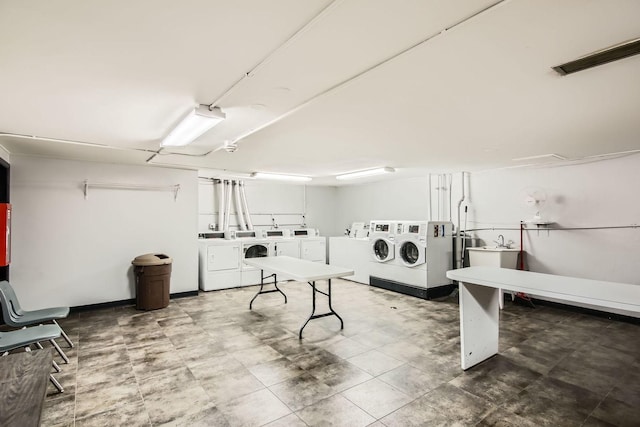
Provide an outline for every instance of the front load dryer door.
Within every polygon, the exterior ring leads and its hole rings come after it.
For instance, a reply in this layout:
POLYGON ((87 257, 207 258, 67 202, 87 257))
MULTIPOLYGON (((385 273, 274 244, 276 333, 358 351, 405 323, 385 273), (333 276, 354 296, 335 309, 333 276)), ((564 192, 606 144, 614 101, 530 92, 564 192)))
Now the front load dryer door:
POLYGON ((244 252, 244 259, 249 258, 268 257, 268 249, 266 245, 260 244, 253 244, 245 247, 244 252))
POLYGON ((405 266, 409 267, 413 267, 424 264, 426 262, 425 257, 425 248, 417 242, 411 240, 407 240, 402 243, 399 249, 399 255, 400 259, 405 266))
POLYGON ((386 262, 394 259, 395 253, 395 247, 393 243, 386 239, 382 238, 376 238, 372 243, 372 254, 375 261, 380 262, 386 262))
MULTIPOLYGON (((248 244, 243 247, 243 259, 263 257, 269 256, 269 251, 267 245, 261 244, 248 244)), ((242 265, 242 270, 255 270, 256 268, 244 263, 242 265)))

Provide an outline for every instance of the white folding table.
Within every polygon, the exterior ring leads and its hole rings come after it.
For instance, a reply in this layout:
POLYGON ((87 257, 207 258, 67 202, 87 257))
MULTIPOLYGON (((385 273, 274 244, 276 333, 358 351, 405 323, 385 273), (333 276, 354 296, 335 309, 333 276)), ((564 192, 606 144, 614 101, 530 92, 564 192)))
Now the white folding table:
POLYGON ((265 293, 278 292, 282 294, 287 304, 287 296, 277 287, 277 275, 280 274, 287 278, 303 282, 307 282, 312 288, 312 310, 309 317, 302 326, 299 332, 299 337, 301 340, 303 330, 310 320, 335 315, 340 321, 342 330, 344 326, 343 319, 334 311, 332 304, 331 279, 353 275, 353 270, 286 256, 276 256, 272 257, 247 258, 243 261, 247 264, 262 270, 260 289, 253 298, 250 303, 250 310, 255 299, 260 295, 265 293), (316 296, 317 292, 328 297, 328 302, 329 312, 320 314, 316 314, 316 296), (317 280, 328 280, 328 288, 326 293, 317 289, 316 284, 317 280), (264 290, 265 279, 273 276, 275 289, 268 290, 264 290), (271 273, 265 277, 265 272, 271 273))
POLYGON ((640 312, 640 285, 592 280, 494 267, 477 266, 447 271, 447 278, 459 281, 460 313, 461 364, 465 370, 481 362, 498 353, 499 323, 499 289, 572 302, 577 302, 605 308, 621 309, 632 312, 640 312))

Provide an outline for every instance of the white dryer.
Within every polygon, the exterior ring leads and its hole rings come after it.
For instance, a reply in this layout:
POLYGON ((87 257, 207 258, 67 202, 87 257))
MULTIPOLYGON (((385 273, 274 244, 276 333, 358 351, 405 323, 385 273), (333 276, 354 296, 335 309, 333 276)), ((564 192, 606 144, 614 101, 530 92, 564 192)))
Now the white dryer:
MULTIPOLYGON (((274 242, 265 239, 252 237, 248 235, 245 237, 240 237, 237 239, 241 240, 241 247, 242 259, 255 258, 261 257, 274 256, 274 242)), ((255 285, 261 283, 261 270, 242 262, 242 278, 241 282, 243 286, 255 285)))
MULTIPOLYGON (((319 230, 311 228, 304 228, 302 229, 295 229, 291 230, 291 235, 295 241, 299 241, 299 253, 298 257, 302 259, 325 264, 327 258, 326 253, 326 238, 319 235, 319 230)), ((293 247, 292 245, 292 250, 296 250, 293 247)))
POLYGON ((207 233, 202 235, 198 241, 199 249, 199 288, 204 291, 207 291, 230 288, 241 286, 241 245, 239 241, 233 240, 225 240, 223 235, 218 238, 212 238, 212 233, 207 233))
POLYGON ((263 231, 264 238, 273 243, 273 255, 276 256, 282 255, 296 258, 300 258, 300 241, 291 237, 291 230, 285 229, 273 229, 263 231))

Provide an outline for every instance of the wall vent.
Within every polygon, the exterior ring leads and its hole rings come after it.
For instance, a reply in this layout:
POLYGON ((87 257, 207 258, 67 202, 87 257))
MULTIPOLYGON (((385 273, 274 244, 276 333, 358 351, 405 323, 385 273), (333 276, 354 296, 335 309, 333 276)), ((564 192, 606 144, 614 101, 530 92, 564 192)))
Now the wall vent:
POLYGON ((566 75, 625 58, 635 55, 640 53, 640 38, 636 38, 592 53, 575 60, 557 66, 551 67, 557 72, 562 75, 566 75))

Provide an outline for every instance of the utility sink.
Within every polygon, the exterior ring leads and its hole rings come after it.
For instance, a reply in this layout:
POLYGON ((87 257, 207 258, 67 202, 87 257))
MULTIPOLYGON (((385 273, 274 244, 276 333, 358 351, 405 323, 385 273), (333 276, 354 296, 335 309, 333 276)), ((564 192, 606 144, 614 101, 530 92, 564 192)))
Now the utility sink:
POLYGON ((520 249, 494 246, 486 246, 482 247, 473 247, 467 248, 469 252, 469 266, 490 266, 515 269, 517 265, 517 259, 520 249))
MULTIPOLYGON (((503 246, 486 246, 482 247, 467 247, 469 256, 469 266, 489 266, 505 268, 516 269, 517 265, 518 254, 521 250, 518 248, 510 248, 503 246)), ((502 290, 499 291, 499 306, 501 310, 504 306, 504 300, 502 290)))

